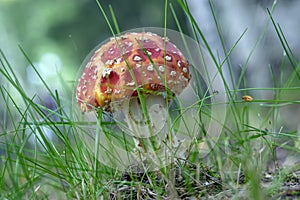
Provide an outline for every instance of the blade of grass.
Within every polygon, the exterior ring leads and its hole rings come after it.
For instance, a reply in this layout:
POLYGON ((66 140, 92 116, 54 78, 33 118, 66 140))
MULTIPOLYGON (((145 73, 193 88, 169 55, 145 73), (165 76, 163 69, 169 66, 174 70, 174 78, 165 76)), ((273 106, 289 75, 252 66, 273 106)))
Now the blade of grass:
POLYGON ((120 35, 120 31, 118 23, 115 15, 113 9, 111 5, 109 5, 109 8, 113 21, 116 31, 117 34, 120 35))
POLYGON ((271 20, 271 21, 279 39, 282 46, 287 56, 290 63, 291 64, 295 74, 300 81, 300 75, 299 68, 297 66, 297 62, 295 61, 295 57, 292 52, 286 39, 279 24, 276 24, 272 15, 272 10, 271 12, 268 8, 267 11, 271 20))

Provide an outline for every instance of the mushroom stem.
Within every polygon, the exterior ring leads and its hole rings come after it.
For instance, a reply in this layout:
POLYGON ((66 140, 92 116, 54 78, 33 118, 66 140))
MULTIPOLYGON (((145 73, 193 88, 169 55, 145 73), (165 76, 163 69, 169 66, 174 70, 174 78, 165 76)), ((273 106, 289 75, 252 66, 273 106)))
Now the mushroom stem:
POLYGON ((162 140, 165 139, 170 130, 168 126, 168 108, 166 100, 163 95, 146 94, 142 94, 142 95, 128 99, 127 110, 125 110, 125 119, 127 123, 129 128, 135 139, 136 147, 141 148, 145 152, 156 150, 160 148, 162 140))

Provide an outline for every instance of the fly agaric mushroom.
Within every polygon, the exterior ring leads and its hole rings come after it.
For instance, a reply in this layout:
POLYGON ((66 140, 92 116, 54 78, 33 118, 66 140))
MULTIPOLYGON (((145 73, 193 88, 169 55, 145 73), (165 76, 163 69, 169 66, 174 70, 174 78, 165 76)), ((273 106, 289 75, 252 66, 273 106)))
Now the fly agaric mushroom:
POLYGON ((136 32, 130 32, 117 37, 112 38, 98 49, 94 53, 87 65, 78 83, 76 94, 77 101, 82 112, 90 111, 94 108, 99 108, 111 113, 115 112, 116 108, 113 103, 117 102, 124 107, 124 102, 130 101, 125 110, 125 117, 130 129, 138 136, 142 135, 145 129, 137 128, 142 126, 149 128, 149 126, 155 129, 157 120, 163 125, 167 120, 167 118, 161 118, 160 114, 167 110, 165 96, 167 89, 174 95, 179 95, 188 84, 190 79, 189 69, 188 63, 180 50, 166 38, 162 38, 156 34, 148 32, 134 33, 136 32), (139 93, 146 94, 146 109, 149 114, 149 120, 146 120, 140 105, 139 93))

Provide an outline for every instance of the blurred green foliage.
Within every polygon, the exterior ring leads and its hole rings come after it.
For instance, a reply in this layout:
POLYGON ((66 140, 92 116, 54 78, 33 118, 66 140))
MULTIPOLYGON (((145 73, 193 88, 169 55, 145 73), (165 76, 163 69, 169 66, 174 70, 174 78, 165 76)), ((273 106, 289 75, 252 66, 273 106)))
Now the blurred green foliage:
MULTIPOLYGON (((35 63, 39 63, 44 54, 49 54, 56 55, 56 61, 59 60, 59 64, 55 63, 50 63, 52 57, 41 67, 49 68, 52 72, 54 67, 63 74, 64 79, 71 81, 74 80, 76 72, 87 54, 98 44, 112 35, 103 16, 95 0, 53 0, 49 1, 45 0, 0 0, 0 47, 4 52, 13 65, 24 79, 28 76, 26 68, 27 64, 24 57, 18 49, 18 45, 22 46, 30 58, 35 63)), ((149 0, 145 1, 135 0, 128 1, 122 0, 99 0, 100 3, 108 15, 110 20, 112 20, 109 9, 109 5, 111 5, 115 14, 121 31, 125 31, 129 29, 143 27, 164 27, 164 11, 165 1, 159 0, 149 0)), ((174 6, 181 24, 185 24, 185 16, 176 1, 168 1, 174 6)), ((167 18, 167 27, 173 29, 177 29, 169 8, 167 18)), ((46 73, 41 75, 47 75, 47 69, 46 73)))

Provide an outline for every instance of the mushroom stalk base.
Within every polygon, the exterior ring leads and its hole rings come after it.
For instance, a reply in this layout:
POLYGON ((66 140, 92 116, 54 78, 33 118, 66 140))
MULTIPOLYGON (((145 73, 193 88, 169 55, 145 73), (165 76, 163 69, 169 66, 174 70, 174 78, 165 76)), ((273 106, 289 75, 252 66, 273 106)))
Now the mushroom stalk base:
POLYGON ((170 119, 169 120, 168 107, 167 102, 163 95, 158 95, 149 94, 145 95, 141 95, 140 97, 134 97, 128 100, 128 103, 125 109, 125 120, 127 123, 131 133, 135 139, 137 149, 141 150, 145 153, 154 153, 158 150, 159 152, 161 148, 169 143, 168 139, 170 134, 172 135, 172 130, 169 125, 170 119))

